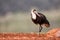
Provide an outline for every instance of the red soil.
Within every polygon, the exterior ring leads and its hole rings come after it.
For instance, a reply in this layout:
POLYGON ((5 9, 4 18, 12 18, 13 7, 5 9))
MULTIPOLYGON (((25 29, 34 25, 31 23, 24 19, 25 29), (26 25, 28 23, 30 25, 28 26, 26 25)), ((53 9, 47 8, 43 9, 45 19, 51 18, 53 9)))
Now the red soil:
POLYGON ((39 34, 41 35, 34 33, 0 33, 0 40, 60 40, 60 28, 56 28, 58 29, 54 29, 49 31, 45 34, 39 34))

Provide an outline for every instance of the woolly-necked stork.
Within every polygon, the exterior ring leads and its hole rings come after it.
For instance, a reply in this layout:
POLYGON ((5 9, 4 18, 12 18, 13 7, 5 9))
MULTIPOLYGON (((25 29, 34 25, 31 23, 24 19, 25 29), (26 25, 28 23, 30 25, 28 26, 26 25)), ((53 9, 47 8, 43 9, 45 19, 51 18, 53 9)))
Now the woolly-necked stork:
POLYGON ((44 25, 47 27, 51 27, 50 26, 49 22, 45 16, 46 15, 44 15, 41 13, 37 12, 37 10, 36 9, 32 9, 31 12, 31 18, 33 22, 33 23, 41 25, 39 27, 39 35, 43 27, 41 26, 44 25))

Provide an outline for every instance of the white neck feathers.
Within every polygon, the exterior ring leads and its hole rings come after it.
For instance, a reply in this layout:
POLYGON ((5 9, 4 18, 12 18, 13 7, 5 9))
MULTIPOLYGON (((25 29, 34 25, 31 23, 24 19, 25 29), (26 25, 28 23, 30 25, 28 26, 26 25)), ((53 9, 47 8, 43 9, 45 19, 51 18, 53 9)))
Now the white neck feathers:
POLYGON ((32 17, 35 21, 36 18, 36 14, 32 11, 31 10, 32 17))

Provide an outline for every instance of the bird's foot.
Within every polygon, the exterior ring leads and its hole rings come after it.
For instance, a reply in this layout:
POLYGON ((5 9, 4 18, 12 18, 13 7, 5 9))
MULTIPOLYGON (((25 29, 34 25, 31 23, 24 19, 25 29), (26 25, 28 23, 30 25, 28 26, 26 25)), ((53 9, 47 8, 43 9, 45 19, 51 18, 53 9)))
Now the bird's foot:
POLYGON ((39 38, 40 36, 41 30, 39 30, 39 38))

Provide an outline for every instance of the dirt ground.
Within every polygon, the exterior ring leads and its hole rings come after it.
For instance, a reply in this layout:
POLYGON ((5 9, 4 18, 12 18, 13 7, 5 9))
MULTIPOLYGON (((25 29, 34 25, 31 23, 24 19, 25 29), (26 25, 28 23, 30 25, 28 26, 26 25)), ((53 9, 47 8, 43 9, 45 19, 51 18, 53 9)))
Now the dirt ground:
POLYGON ((33 33, 0 33, 0 40, 60 40, 60 28, 55 28, 57 29, 53 29, 49 31, 45 34, 41 34, 33 33))

